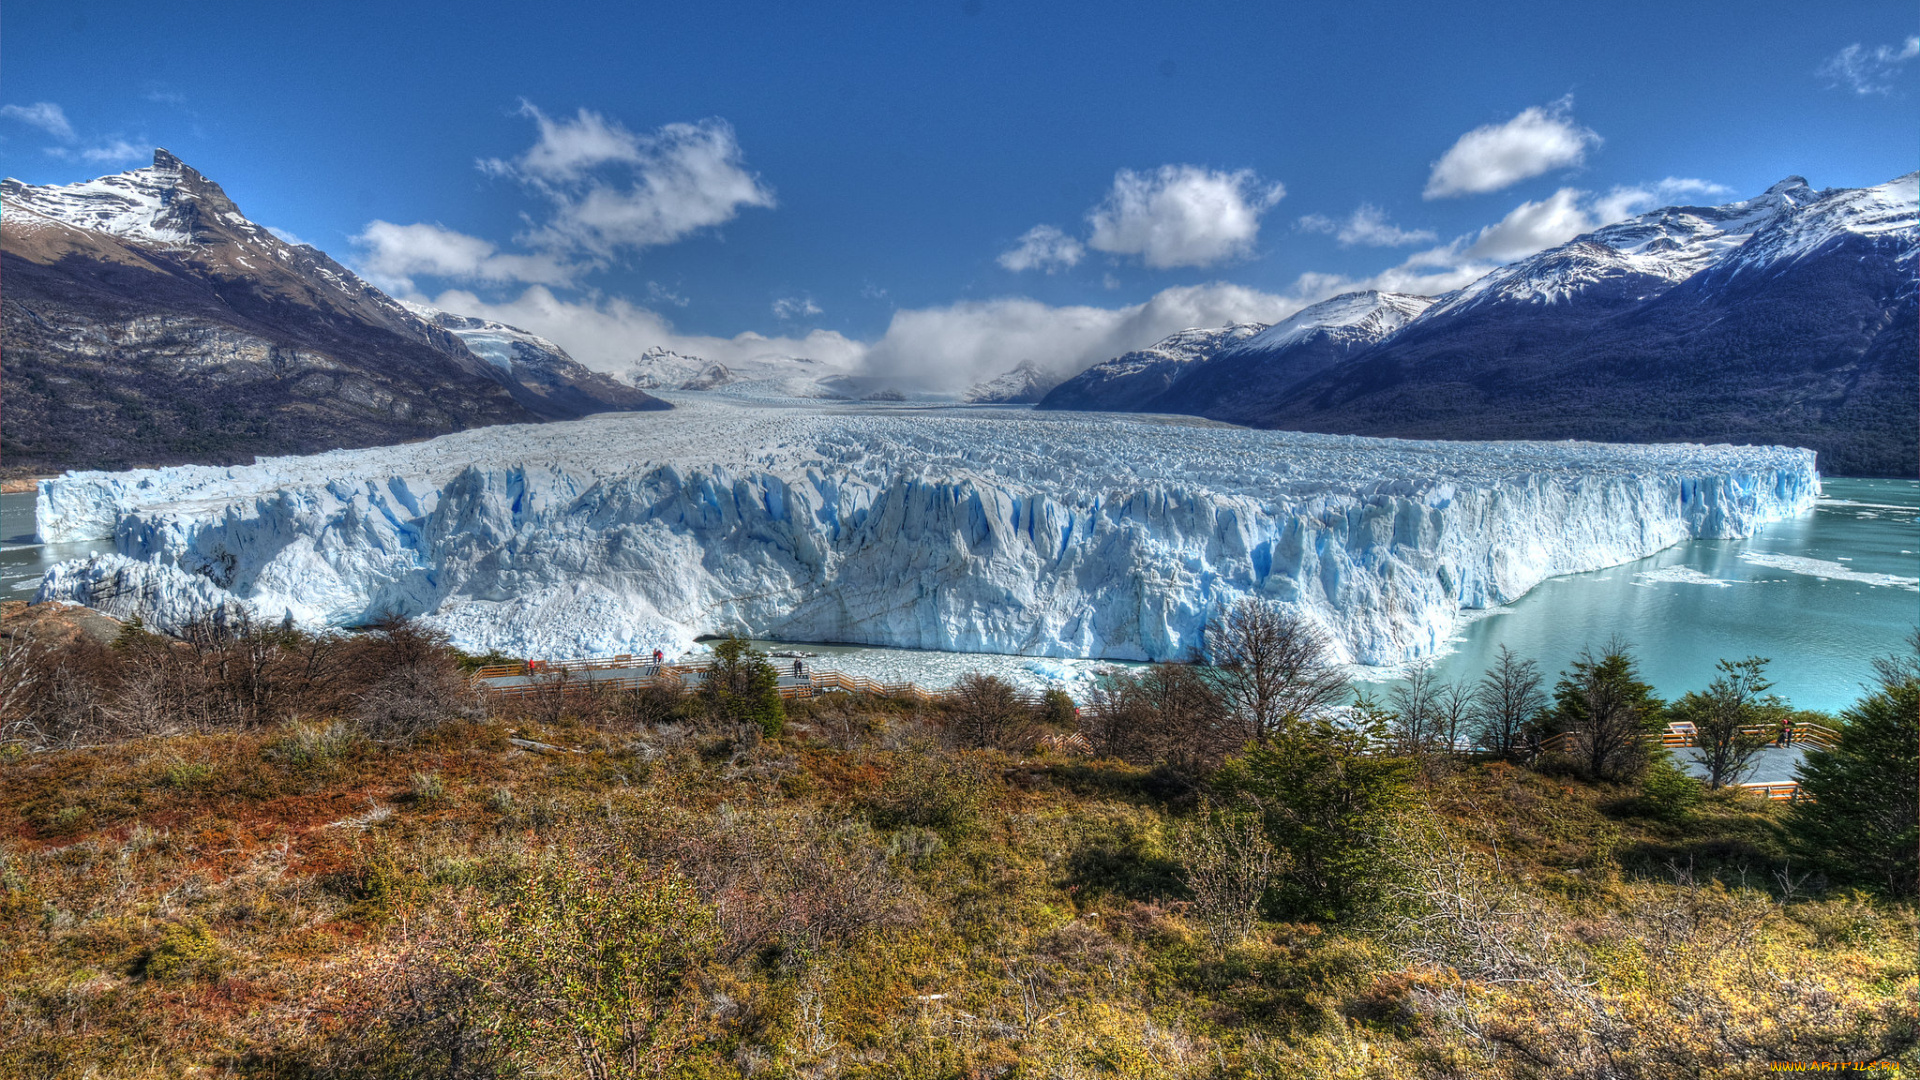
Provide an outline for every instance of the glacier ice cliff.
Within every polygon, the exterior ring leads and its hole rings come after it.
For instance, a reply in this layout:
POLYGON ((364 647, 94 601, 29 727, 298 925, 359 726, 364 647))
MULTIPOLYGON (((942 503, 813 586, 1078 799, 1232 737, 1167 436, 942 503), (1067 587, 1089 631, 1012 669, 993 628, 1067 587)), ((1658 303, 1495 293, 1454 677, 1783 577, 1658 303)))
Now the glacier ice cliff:
POLYGON ((229 605, 315 628, 361 625, 388 611, 428 618, 466 648, 551 657, 684 649, 699 635, 738 631, 764 637, 1062 657, 1177 658, 1195 651, 1210 613, 1248 594, 1294 604, 1331 633, 1351 661, 1379 664, 1433 653, 1462 609, 1505 604, 1547 578, 1635 560, 1688 537, 1742 537, 1764 522, 1809 510, 1819 486, 1812 452, 1778 447, 1422 442, 1249 430, 1182 418, 744 401, 672 393, 675 412, 603 415, 568 423, 476 429, 410 445, 261 460, 252 466, 74 473, 41 484, 36 510, 43 541, 111 539, 115 552, 59 565, 42 581, 39 598, 71 600, 166 627, 229 605))

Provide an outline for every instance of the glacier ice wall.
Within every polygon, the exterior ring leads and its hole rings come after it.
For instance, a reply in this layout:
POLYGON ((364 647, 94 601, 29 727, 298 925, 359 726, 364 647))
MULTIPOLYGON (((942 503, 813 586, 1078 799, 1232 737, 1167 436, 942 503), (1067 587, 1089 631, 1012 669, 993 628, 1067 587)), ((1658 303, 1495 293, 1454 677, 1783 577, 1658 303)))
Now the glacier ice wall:
POLYGON ((1688 537, 1733 537, 1810 507, 1818 485, 1812 452, 1775 447, 1421 442, 1255 431, 1182 418, 749 402, 675 394, 674 413, 614 414, 563 424, 486 428, 412 445, 263 460, 252 466, 71 474, 42 484, 37 504, 43 540, 112 539, 116 553, 60 565, 42 582, 41 598, 71 600, 166 626, 230 603, 313 627, 362 625, 386 611, 426 617, 465 647, 541 657, 684 649, 699 635, 737 631, 773 638, 1067 657, 1178 658, 1194 651, 1209 613, 1247 594, 1293 603, 1328 629, 1352 661, 1386 664, 1430 653, 1449 635, 1459 609, 1505 604, 1548 577, 1632 561, 1688 537))

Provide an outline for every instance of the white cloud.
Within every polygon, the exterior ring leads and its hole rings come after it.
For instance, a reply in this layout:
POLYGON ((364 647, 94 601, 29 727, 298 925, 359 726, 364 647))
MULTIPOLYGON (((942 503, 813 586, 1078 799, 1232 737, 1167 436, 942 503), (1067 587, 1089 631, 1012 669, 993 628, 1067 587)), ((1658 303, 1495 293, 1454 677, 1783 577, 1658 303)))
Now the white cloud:
POLYGON ((1860 95, 1892 93, 1894 80, 1903 64, 1920 56, 1920 36, 1910 36, 1898 47, 1883 44, 1870 50, 1857 43, 1847 46, 1826 61, 1819 70, 1819 74, 1827 78, 1832 86, 1846 85, 1860 95))
POLYGON ((1211 265, 1249 253, 1258 234, 1260 217, 1286 194, 1283 184, 1263 184, 1250 169, 1231 172, 1208 170, 1190 165, 1165 165, 1150 173, 1119 170, 1107 198, 1087 215, 1092 228, 1087 246, 1116 255, 1139 255, 1148 267, 1164 268, 1211 265))
POLYGON ((585 108, 572 119, 551 119, 530 103, 523 103, 521 113, 535 120, 539 134, 532 148, 513 160, 485 159, 478 163, 483 172, 518 179, 552 201, 553 214, 521 238, 530 245, 561 255, 581 254, 604 262, 620 252, 676 242, 696 232, 731 221, 742 207, 773 207, 774 194, 744 167, 742 151, 729 124, 718 118, 666 125, 651 133, 635 133, 585 108))
POLYGON ((1669 177, 1652 184, 1615 187, 1605 195, 1593 198, 1591 215, 1598 225, 1610 224, 1664 206, 1684 204, 1687 199, 1700 196, 1715 198, 1731 195, 1732 188, 1700 179, 1669 177))
POLYGON ((11 119, 39 129, 63 141, 71 142, 78 137, 59 104, 49 102, 39 102, 25 106, 10 104, 0 107, 0 117, 11 119))
POLYGON ((1043 368, 1070 373, 1125 352, 1147 346, 1179 330, 1238 322, 1275 322, 1303 306, 1305 302, 1226 283, 1167 288, 1141 304, 1117 308, 1085 306, 1054 307, 1026 298, 966 301, 942 307, 897 311, 883 337, 872 345, 865 359, 868 371, 933 390, 959 390, 1030 360, 1043 368))
POLYGON ((111 164, 147 160, 151 158, 151 148, 140 147, 121 139, 115 139, 101 145, 80 149, 77 154, 80 159, 90 164, 111 164))
POLYGON ((1582 200, 1587 193, 1573 188, 1562 188, 1543 200, 1523 202, 1500 221, 1482 229, 1464 252, 1467 258, 1504 263, 1519 259, 1568 240, 1595 227, 1582 200))
POLYGON ((781 320, 790 320, 815 317, 824 312, 810 297, 783 297, 775 300, 771 306, 773 314, 781 320))
POLYGON ((466 290, 448 290, 434 297, 407 297, 447 311, 498 320, 549 337, 586 366, 602 371, 621 371, 648 348, 657 344, 679 353, 730 364, 772 357, 808 357, 843 366, 858 366, 868 347, 833 331, 814 330, 802 337, 770 337, 752 332, 726 337, 680 333, 664 316, 622 298, 591 296, 578 301, 562 300, 546 287, 535 285, 508 302, 489 302, 466 290))
POLYGON ((1552 170, 1582 164, 1586 150, 1602 141, 1595 132, 1577 125, 1569 114, 1571 100, 1564 100, 1548 108, 1530 107, 1505 123, 1482 126, 1462 136, 1433 166, 1423 197, 1429 199, 1490 192, 1552 170))
POLYGON ((681 308, 687 307, 690 302, 689 298, 672 289, 653 281, 648 281, 647 285, 649 302, 658 304, 662 303, 681 308))
POLYGON ((1541 200, 1522 202, 1499 221, 1447 243, 1414 253, 1398 265, 1366 278, 1308 272, 1296 280, 1290 295, 1305 299, 1319 299, 1346 291, 1374 289, 1434 296, 1463 286, 1493 270, 1607 225, 1661 206, 1679 204, 1689 197, 1720 197, 1731 193, 1725 186, 1705 180, 1670 177, 1654 183, 1616 187, 1602 196, 1568 186, 1541 200))
POLYGON ((265 224, 264 229, 283 242, 293 246, 301 246, 308 243, 291 231, 265 224))
POLYGON ((362 248, 358 268, 379 286, 398 292, 414 292, 413 275, 420 275, 489 283, 565 284, 573 278, 574 270, 548 255, 501 254, 491 242, 434 224, 418 223, 403 226, 375 219, 353 241, 362 248))
POLYGON ((1034 227, 1021 237, 1016 247, 1001 254, 996 261, 1005 269, 1016 272, 1038 269, 1050 274, 1077 264, 1084 256, 1085 248, 1079 241, 1067 235, 1054 226, 1042 224, 1034 227))
POLYGON ((936 308, 897 311, 880 339, 865 343, 825 329, 797 337, 744 333, 730 337, 681 333, 661 314, 620 298, 590 297, 576 302, 562 299, 543 286, 531 286, 509 302, 490 302, 467 290, 450 290, 431 298, 415 294, 406 297, 444 310, 498 320, 549 337, 591 369, 619 372, 653 345, 727 364, 774 357, 807 357, 889 379, 905 388, 955 392, 1030 359, 1044 366, 1070 372, 1157 341, 1181 329, 1238 322, 1274 322, 1305 305, 1305 299, 1272 295, 1228 283, 1168 288, 1141 304, 1111 309, 1088 306, 1055 307, 1023 298, 963 302, 936 308))
POLYGON ((1437 237, 1432 230, 1405 230, 1389 223, 1384 211, 1373 205, 1363 203, 1343 222, 1320 215, 1306 215, 1298 219, 1298 227, 1304 230, 1334 235, 1341 246, 1348 247, 1356 245, 1390 247, 1433 242, 1437 237))

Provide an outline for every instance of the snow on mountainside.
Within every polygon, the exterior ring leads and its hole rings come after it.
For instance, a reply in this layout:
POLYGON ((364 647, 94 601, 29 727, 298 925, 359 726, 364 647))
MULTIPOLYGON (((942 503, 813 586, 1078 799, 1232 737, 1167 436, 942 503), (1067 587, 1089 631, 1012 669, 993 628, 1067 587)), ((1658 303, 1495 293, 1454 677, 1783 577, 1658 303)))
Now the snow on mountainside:
MULTIPOLYGON (((1916 349, 1916 260, 1920 260, 1920 202, 1913 173, 1870 188, 1814 190, 1802 177, 1789 177, 1753 198, 1712 207, 1671 206, 1612 224, 1499 269, 1430 305, 1376 340, 1337 344, 1325 333, 1265 351, 1257 339, 1188 365, 1163 394, 1109 403, 1068 382, 1041 402, 1040 408, 1128 409, 1195 414, 1229 422, 1304 431, 1427 438, 1586 438, 1620 441, 1790 442, 1820 451, 1824 468, 1843 475, 1911 475, 1920 449, 1920 349, 1916 349)), ((1266 332, 1265 341, 1291 335, 1284 322, 1266 332)))
POLYGON ((1344 343, 1374 343, 1391 335, 1436 303, 1429 297, 1367 290, 1340 295, 1310 306, 1221 352, 1258 353, 1282 349, 1321 334, 1326 334, 1344 343))
POLYGON ((989 380, 975 385, 964 394, 962 400, 970 404, 1027 404, 1036 402, 1063 380, 1060 375, 1041 369, 1030 360, 1022 360, 1016 367, 989 380))
POLYGON ((549 419, 568 419, 603 411, 664 408, 664 403, 576 362, 563 348, 548 339, 503 323, 445 312, 422 304, 403 302, 406 307, 426 322, 453 332, 474 354, 499 369, 516 401, 537 415, 549 419))
POLYGON ((167 627, 237 603, 266 619, 318 627, 362 624, 385 610, 424 616, 467 648, 549 657, 686 648, 696 636, 734 631, 779 638, 1068 657, 1180 658, 1197 648, 1208 615, 1246 595, 1286 602, 1329 630, 1345 655, 1374 664, 1427 654, 1451 634, 1460 609, 1509 602, 1548 577, 1638 559, 1688 536, 1745 536, 1758 524, 1810 508, 1818 482, 1808 453, 1780 448, 1519 443, 1417 443, 1259 431, 1141 418, 969 409, 897 411, 850 404, 809 407, 676 393, 674 412, 458 433, 420 444, 266 460, 252 466, 70 475, 41 485, 37 515, 45 540, 112 539, 116 552, 56 567, 39 592, 167 627))
POLYGON ((0 185, 0 249, 6 257, 6 289, 0 293, 0 329, 4 330, 5 471, 46 472, 63 468, 244 460, 259 455, 403 441, 479 425, 659 404, 608 382, 613 402, 546 369, 530 382, 476 356, 458 334, 415 314, 314 247, 290 244, 244 216, 219 186, 162 149, 151 166, 70 186, 32 186, 10 178, 0 185))
POLYGON ((1167 390, 1193 367, 1265 330, 1267 325, 1255 323, 1183 330, 1151 346, 1097 364, 1052 389, 1041 399, 1040 408, 1106 411, 1135 411, 1167 390))
POLYGON ((652 346, 615 378, 633 387, 650 390, 712 391, 735 397, 770 399, 850 399, 873 388, 847 368, 808 358, 771 354, 727 365, 677 353, 660 346, 652 346))
POLYGON ((653 346, 644 352, 628 369, 616 377, 638 389, 651 390, 655 389, 699 391, 715 389, 735 380, 734 374, 724 365, 695 357, 685 356, 659 346, 653 346))
POLYGON ((1450 296, 1431 310, 1435 319, 1498 303, 1556 303, 1597 286, 1618 285, 1630 299, 1643 299, 1688 278, 1735 252, 1764 230, 1794 219, 1797 211, 1821 201, 1832 192, 1815 192, 1802 177, 1792 176, 1755 198, 1715 207, 1674 206, 1661 209, 1614 224, 1492 272, 1450 296))

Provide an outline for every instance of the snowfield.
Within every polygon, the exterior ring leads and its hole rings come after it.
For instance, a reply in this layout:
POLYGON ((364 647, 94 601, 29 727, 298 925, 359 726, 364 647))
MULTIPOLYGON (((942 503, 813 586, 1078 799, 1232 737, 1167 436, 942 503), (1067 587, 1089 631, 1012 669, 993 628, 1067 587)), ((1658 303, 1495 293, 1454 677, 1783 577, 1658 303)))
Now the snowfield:
POLYGON ((697 636, 736 631, 759 637, 1066 658, 1164 659, 1190 655, 1211 612, 1249 594, 1294 604, 1330 631, 1350 661, 1383 665, 1434 652, 1463 610, 1508 603, 1548 577, 1625 563, 1690 537, 1745 537, 1760 523, 1811 510, 1819 487, 1812 452, 1778 447, 1422 442, 1255 431, 1172 417, 743 400, 669 392, 674 412, 603 415, 569 423, 477 429, 410 445, 270 459, 252 465, 73 474, 42 483, 36 508, 43 541, 112 540, 116 552, 59 565, 43 580, 38 598, 70 600, 167 627, 230 604, 314 628, 362 625, 386 610, 425 617, 465 648, 547 658, 688 648, 697 636))

